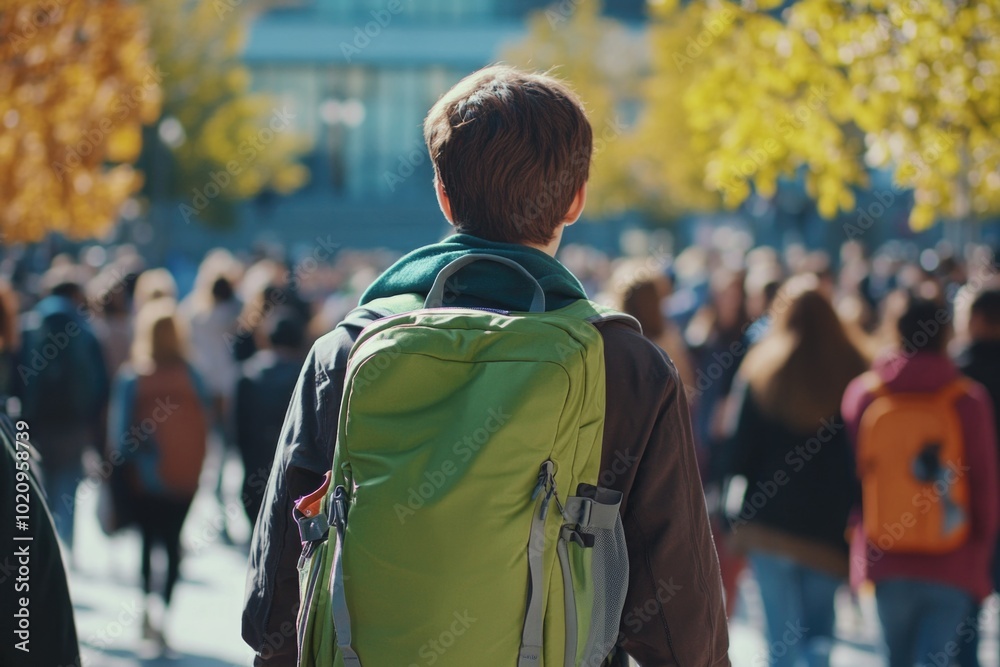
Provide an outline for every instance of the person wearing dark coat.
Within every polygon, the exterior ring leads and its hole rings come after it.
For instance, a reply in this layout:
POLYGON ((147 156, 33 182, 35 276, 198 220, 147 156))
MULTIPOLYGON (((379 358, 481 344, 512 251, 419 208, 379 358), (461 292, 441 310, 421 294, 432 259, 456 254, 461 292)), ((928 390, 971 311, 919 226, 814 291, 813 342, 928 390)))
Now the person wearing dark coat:
POLYGON ((0 642, 0 665, 26 667, 80 667, 80 657, 72 604, 58 540, 44 495, 36 477, 37 458, 31 445, 31 428, 24 422, 18 422, 17 428, 5 414, 0 414, 0 487, 6 491, 0 498, 0 534, 7 556, 0 563, 0 612, 4 641, 0 642))
MULTIPOLYGON (((958 356, 957 363, 961 372, 985 387, 993 402, 997 433, 1000 433, 1000 288, 991 288, 978 294, 971 305, 969 324, 970 345, 958 356)), ((962 644, 959 659, 961 667, 978 667, 978 623, 974 620, 978 615, 978 607, 972 612, 969 627, 972 632, 968 641, 962 644)), ((994 589, 1000 589, 1000 543, 994 552, 993 577, 994 589)))
POLYGON ((306 327, 297 313, 286 307, 270 315, 267 325, 270 349, 259 350, 244 362, 237 385, 234 408, 236 444, 241 454, 244 467, 244 478, 241 498, 248 518, 252 525, 256 523, 289 401, 295 388, 304 358, 302 351, 306 327))
POLYGON ((850 340, 832 305, 812 276, 798 276, 781 288, 783 308, 775 314, 774 322, 758 344, 751 349, 737 374, 731 434, 721 465, 726 479, 744 478, 746 485, 739 514, 731 519, 733 549, 746 552, 759 585, 770 646, 781 646, 789 628, 801 629, 801 636, 785 650, 767 652, 770 667, 793 667, 799 664, 828 665, 834 637, 835 593, 848 574, 848 546, 845 537, 851 510, 860 498, 851 448, 839 409, 841 396, 850 381, 867 368, 867 360, 850 340))

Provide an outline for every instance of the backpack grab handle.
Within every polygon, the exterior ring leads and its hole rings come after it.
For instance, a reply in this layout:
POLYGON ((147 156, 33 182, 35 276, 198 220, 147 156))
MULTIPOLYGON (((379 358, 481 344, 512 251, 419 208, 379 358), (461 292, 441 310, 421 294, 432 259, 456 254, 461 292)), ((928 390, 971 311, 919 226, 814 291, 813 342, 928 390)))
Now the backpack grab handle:
POLYGON ((529 281, 534 287, 534 294, 528 311, 533 313, 546 312, 544 290, 538 282, 522 265, 508 258, 490 254, 469 254, 454 260, 444 267, 438 274, 424 302, 424 308, 433 308, 442 307, 444 300, 444 292, 447 280, 460 270, 469 264, 482 260, 494 261, 517 271, 529 281))

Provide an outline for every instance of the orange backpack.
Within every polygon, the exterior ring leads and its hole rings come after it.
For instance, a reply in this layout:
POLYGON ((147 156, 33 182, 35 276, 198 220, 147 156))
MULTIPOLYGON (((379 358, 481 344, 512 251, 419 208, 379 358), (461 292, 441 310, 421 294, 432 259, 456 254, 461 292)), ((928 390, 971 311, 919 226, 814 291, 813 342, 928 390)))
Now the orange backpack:
POLYGON ((934 392, 891 393, 874 372, 864 376, 876 398, 863 413, 858 434, 858 473, 862 483, 863 523, 868 543, 884 552, 939 554, 954 550, 965 542, 969 534, 969 489, 966 471, 964 435, 956 404, 958 399, 967 394, 967 381, 959 378, 934 392))

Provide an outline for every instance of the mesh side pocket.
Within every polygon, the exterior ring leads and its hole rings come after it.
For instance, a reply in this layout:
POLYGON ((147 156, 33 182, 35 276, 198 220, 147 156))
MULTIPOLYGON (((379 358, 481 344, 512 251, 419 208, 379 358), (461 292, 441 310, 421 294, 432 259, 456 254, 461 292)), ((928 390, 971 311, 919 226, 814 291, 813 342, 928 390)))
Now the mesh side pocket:
POLYGON ((581 485, 580 496, 589 497, 593 502, 588 523, 580 527, 580 532, 593 536, 593 546, 591 550, 591 574, 593 586, 593 603, 590 626, 585 647, 578 663, 581 667, 600 667, 614 648, 618 640, 621 617, 627 592, 629 575, 628 554, 619 509, 622 496, 619 492, 593 487, 585 488, 581 485))

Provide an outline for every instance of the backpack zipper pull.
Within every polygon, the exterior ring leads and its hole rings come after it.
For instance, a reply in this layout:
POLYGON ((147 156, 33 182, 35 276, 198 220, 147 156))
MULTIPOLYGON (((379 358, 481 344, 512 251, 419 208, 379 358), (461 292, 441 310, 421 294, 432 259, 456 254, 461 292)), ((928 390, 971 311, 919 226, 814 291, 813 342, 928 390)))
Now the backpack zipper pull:
POLYGON ((538 468, 538 482, 535 486, 535 490, 531 492, 531 500, 538 498, 538 494, 551 483, 555 487, 555 479, 552 474, 555 467, 551 461, 547 461, 538 468))
POLYGON ((551 461, 547 461, 541 465, 539 473, 538 482, 532 495, 532 500, 536 499, 539 493, 544 489, 546 492, 541 504, 541 519, 546 519, 549 503, 555 494, 556 486, 554 475, 554 465, 551 461))

